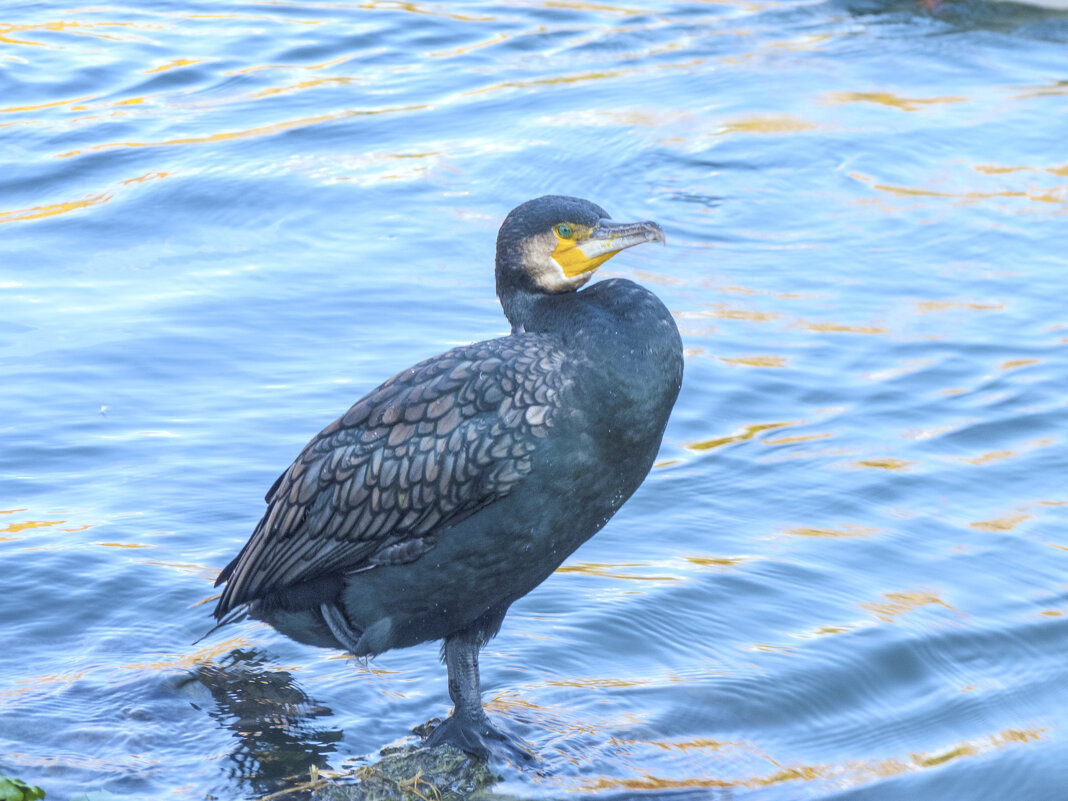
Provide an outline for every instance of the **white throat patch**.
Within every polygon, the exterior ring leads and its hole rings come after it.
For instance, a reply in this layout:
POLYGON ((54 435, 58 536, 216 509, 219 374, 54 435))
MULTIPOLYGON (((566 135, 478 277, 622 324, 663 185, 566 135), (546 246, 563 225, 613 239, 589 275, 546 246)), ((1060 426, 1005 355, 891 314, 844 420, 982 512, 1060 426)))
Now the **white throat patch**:
POLYGON ((590 280, 595 270, 569 277, 565 275, 561 267, 552 256, 556 243, 556 237, 549 231, 523 239, 521 246, 522 262, 533 281, 543 291, 554 294, 577 290, 590 280))

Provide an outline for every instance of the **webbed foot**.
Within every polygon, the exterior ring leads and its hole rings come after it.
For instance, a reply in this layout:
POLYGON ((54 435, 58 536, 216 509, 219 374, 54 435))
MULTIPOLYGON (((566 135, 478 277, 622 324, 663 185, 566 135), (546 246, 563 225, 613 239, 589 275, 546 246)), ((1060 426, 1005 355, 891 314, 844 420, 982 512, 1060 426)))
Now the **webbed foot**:
POLYGON ((448 743, 457 747, 469 754, 485 761, 505 761, 519 767, 531 764, 535 759, 534 755, 521 741, 502 732, 491 724, 484 713, 478 716, 458 715, 454 714, 436 727, 426 739, 425 745, 429 747, 448 743))

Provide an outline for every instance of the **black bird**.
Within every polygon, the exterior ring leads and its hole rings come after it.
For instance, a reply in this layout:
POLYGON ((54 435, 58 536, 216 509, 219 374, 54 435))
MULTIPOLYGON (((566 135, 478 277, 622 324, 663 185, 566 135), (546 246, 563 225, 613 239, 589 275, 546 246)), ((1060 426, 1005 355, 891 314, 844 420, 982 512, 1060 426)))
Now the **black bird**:
POLYGON ((571 197, 546 196, 521 204, 505 218, 497 238, 495 287, 512 332, 508 336, 458 347, 406 369, 365 396, 311 440, 266 494, 267 510, 238 556, 220 574, 215 585, 226 583, 213 614, 221 625, 249 613, 299 642, 345 650, 361 657, 440 638, 454 711, 427 739, 429 745, 450 742, 477 756, 530 756, 491 725, 481 705, 477 651, 496 634, 510 605, 548 577, 576 548, 600 529, 642 482, 653 462, 681 383, 683 364, 680 336, 670 313, 654 294, 628 279, 604 280, 578 292, 602 263, 621 250, 648 241, 665 241, 661 228, 653 222, 614 223, 599 205, 571 197))

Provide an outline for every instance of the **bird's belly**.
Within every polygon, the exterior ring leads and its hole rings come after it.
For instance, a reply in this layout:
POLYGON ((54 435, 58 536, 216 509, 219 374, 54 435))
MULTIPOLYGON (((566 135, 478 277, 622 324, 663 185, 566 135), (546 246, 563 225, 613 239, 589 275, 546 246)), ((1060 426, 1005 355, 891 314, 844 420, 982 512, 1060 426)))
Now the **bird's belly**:
POLYGON ((343 611, 356 626, 369 634, 368 651, 373 653, 448 636, 466 629, 488 613, 497 612, 502 616, 510 604, 545 580, 575 549, 602 527, 621 502, 608 504, 603 494, 597 502, 577 494, 572 503, 557 504, 537 503, 542 493, 521 493, 501 499, 457 525, 437 533, 437 546, 410 564, 383 566, 347 577, 341 595, 343 611))

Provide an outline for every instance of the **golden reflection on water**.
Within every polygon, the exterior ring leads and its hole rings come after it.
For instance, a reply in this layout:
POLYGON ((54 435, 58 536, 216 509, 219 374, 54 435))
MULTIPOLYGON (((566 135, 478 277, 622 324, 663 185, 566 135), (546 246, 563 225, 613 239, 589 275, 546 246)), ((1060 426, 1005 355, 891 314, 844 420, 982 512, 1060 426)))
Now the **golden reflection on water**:
POLYGON ((770 290, 756 289, 740 285, 717 285, 711 288, 713 288, 720 292, 741 294, 746 295, 764 295, 780 299, 797 299, 814 298, 819 296, 799 293, 783 292, 770 290))
POLYGON ((80 102, 89 99, 94 95, 85 95, 79 97, 49 102, 26 106, 0 108, 0 113, 19 113, 57 107, 80 102))
POLYGON ((807 121, 791 115, 780 114, 778 115, 764 115, 745 117, 724 123, 716 133, 720 135, 738 133, 747 134, 775 134, 798 133, 811 130, 816 130, 818 126, 807 121))
POLYGON ((871 459, 854 462, 848 467, 860 468, 880 469, 894 471, 905 471, 916 462, 893 458, 884 458, 882 459, 871 459))
POLYGON ((964 310, 989 311, 1001 310, 1005 308, 1004 303, 984 303, 965 301, 914 301, 913 305, 915 314, 925 315, 936 312, 964 310))
POLYGON ((115 196, 110 193, 102 193, 77 200, 26 208, 16 210, 0 212, 0 224, 37 219, 63 214, 108 202, 115 196))
POLYGON ((960 461, 974 465, 979 466, 1007 459, 1020 457, 1030 451, 1050 446, 1058 442, 1058 438, 1051 437, 1028 441, 1017 449, 1003 449, 986 452, 974 457, 955 457, 960 461))
MULTIPOLYGON (((134 560, 137 564, 149 565, 156 567, 161 567, 175 570, 184 574, 195 576, 213 583, 219 572, 217 567, 208 567, 200 564, 143 558, 134 560)), ((195 607, 215 600, 217 596, 200 600, 191 605, 195 607)), ((140 546, 144 548, 153 546, 140 546)))
POLYGON ((633 15, 644 13, 644 10, 639 8, 590 2, 586 0, 543 0, 533 4, 544 8, 555 9, 563 9, 592 12, 605 12, 620 15, 633 15))
MULTIPOLYGON (((754 789, 793 782, 832 782, 836 789, 857 787, 875 781, 937 767, 958 759, 980 757, 1000 749, 1039 742, 1047 737, 1047 728, 1007 728, 986 736, 954 744, 933 752, 914 752, 898 757, 870 760, 847 760, 837 763, 785 766, 750 743, 708 741, 693 748, 707 752, 733 750, 754 752, 776 769, 767 774, 729 778, 730 762, 724 763, 724 777, 697 775, 682 778, 657 776, 645 772, 639 777, 616 777, 602 776, 579 780, 579 789, 588 792, 627 790, 652 792, 657 791, 708 788, 741 788, 754 789)), ((641 740, 632 742, 670 750, 675 747, 668 741, 665 745, 641 740)), ((622 745, 632 741, 619 741, 622 745)))
POLYGON ((883 594, 884 601, 860 603, 859 606, 883 622, 893 622, 899 618, 917 609, 927 606, 940 606, 954 613, 962 618, 966 617, 965 613, 953 607, 941 599, 937 593, 929 591, 919 590, 915 591, 891 592, 883 594))
POLYGON ((1018 172, 1039 173, 1043 172, 1060 177, 1068 176, 1068 164, 1055 167, 1038 168, 1030 166, 1006 166, 984 165, 973 165, 973 169, 981 173, 989 175, 1000 175, 1018 172))
POLYGON ((702 567, 708 567, 719 569, 733 568, 739 565, 752 560, 753 557, 746 556, 730 557, 683 556, 683 559, 687 562, 702 567))
POLYGON ((234 13, 176 13, 169 15, 177 18, 193 20, 248 20, 274 23, 281 22, 297 25, 316 25, 323 24, 327 20, 317 19, 302 19, 291 17, 281 17, 234 13))
POLYGON ((641 679, 625 679, 614 677, 592 677, 590 678, 570 678, 546 680, 543 685, 554 687, 565 687, 579 689, 616 689, 655 686, 662 683, 650 677, 645 677, 641 679))
POLYGON ((885 106, 908 112, 914 112, 923 110, 929 107, 967 102, 968 98, 957 96, 947 96, 927 98, 905 98, 889 92, 833 92, 823 95, 823 102, 832 105, 839 105, 855 103, 871 103, 885 106))
POLYGON ((1068 185, 1051 188, 1030 187, 1026 189, 1008 189, 989 191, 972 190, 956 191, 937 190, 924 187, 896 185, 881 183, 874 177, 851 170, 849 177, 878 191, 896 197, 906 198, 910 197, 955 200, 960 205, 995 199, 1024 199, 1045 204, 1064 206, 1068 204, 1068 185))
POLYGON ((677 581, 682 580, 676 576, 654 575, 640 575, 624 572, 627 568, 647 568, 651 566, 644 563, 566 563, 557 568, 555 572, 564 574, 573 573, 603 578, 620 579, 643 581, 677 581))
MULTIPOLYGON (((614 270, 601 268, 601 272, 607 277, 615 277, 624 276, 629 277, 637 282, 662 286, 679 286, 685 283, 682 279, 675 278, 665 274, 659 273, 652 273, 638 269, 614 270)), ((682 312, 674 313, 684 317, 686 313, 682 312)))
MULTIPOLYGON (((536 716, 539 729, 560 735, 563 739, 594 736, 601 743, 612 742, 612 732, 624 728, 628 728, 640 725, 641 721, 640 717, 633 713, 624 711, 608 719, 585 714, 580 718, 573 715, 570 707, 559 711, 552 707, 536 704, 528 698, 519 696, 513 693, 501 692, 484 699, 483 705, 489 712, 506 717, 516 718, 520 717, 528 719, 536 716)), ((553 777, 545 777, 547 781, 554 781, 553 777)))
POLYGON ((752 424, 746 426, 740 431, 726 437, 686 444, 687 449, 698 451, 704 451, 732 443, 750 440, 762 432, 790 426, 805 424, 805 420, 752 424))
POLYGON ((1000 532, 1010 531, 1020 524, 1039 515, 1042 511, 1042 507, 1057 507, 1068 506, 1068 500, 1034 500, 1022 504, 1013 512, 987 520, 969 523, 970 528, 977 530, 995 533, 1000 532))
POLYGON ((850 632, 855 630, 856 626, 834 625, 826 625, 812 628, 804 632, 792 635, 800 639, 811 639, 819 637, 830 636, 850 632))
POLYGON ((156 546, 131 543, 110 542, 98 541, 90 543, 93 545, 103 547, 126 549, 143 549, 152 548, 156 546))
MULTIPOLYGON (((0 528, 0 533, 14 533, 29 529, 48 527, 63 524, 66 520, 54 520, 50 521, 38 520, 30 520, 17 523, 12 523, 3 528, 0 528)), ((14 511, 26 511, 24 510, 11 510, 14 511)))
POLYGON ((126 664, 97 664, 81 669, 62 673, 42 674, 15 680, 9 688, 0 688, 0 699, 13 699, 30 694, 53 693, 67 688, 93 674, 100 673, 114 677, 116 671, 149 670, 161 672, 191 670, 198 665, 221 656, 235 649, 251 647, 257 643, 243 636, 235 636, 186 654, 159 654, 147 662, 126 664))
POLYGON ((976 530, 991 532, 1001 532, 1010 531, 1024 521, 1031 519, 1032 515, 1024 512, 1019 512, 992 519, 969 523, 969 527, 976 530))
POLYGON ((0 42, 18 45, 38 46, 54 49, 67 49, 60 45, 48 44, 44 42, 12 38, 10 34, 37 31, 45 33, 62 33, 115 41, 143 39, 136 36, 117 36, 96 31, 95 28, 126 28, 142 30, 161 30, 163 26, 156 24, 106 21, 102 22, 83 22, 64 20, 50 22, 22 25, 0 23, 0 42))
POLYGON ((814 323, 801 319, 795 325, 814 332, 823 333, 850 333, 870 335, 885 335, 891 333, 888 329, 877 326, 868 326, 848 325, 829 322, 820 322, 814 323))
MULTIPOLYGON (((740 65, 765 58, 769 54, 776 54, 783 51, 792 52, 817 51, 831 38, 829 34, 802 34, 790 39, 773 41, 755 46, 742 53, 721 58, 721 63, 729 65, 740 65)), ((748 32, 738 30, 738 34, 743 35, 748 32)))
MULTIPOLYGON (((463 22, 491 22, 499 19, 494 16, 479 16, 449 12, 444 4, 405 2, 401 0, 361 0, 356 7, 363 10, 402 11, 420 15, 443 18, 463 22)), ((255 0, 257 5, 302 9, 346 9, 351 7, 350 3, 323 2, 308 2, 288 0, 255 0)))
POLYGON ((1012 450, 999 450, 984 453, 977 457, 957 457, 962 461, 975 465, 980 465, 988 463, 1018 456, 1017 452, 1012 450))
POLYGON ((702 751, 721 752, 728 749, 741 749, 752 748, 746 742, 723 740, 717 740, 710 738, 698 738, 682 741, 665 741, 613 738, 613 744, 632 746, 648 746, 668 751, 679 751, 683 752, 696 751, 702 751))
POLYGON ((797 435, 782 437, 774 439, 767 438, 762 441, 763 444, 772 446, 792 444, 827 439, 835 436, 829 432, 822 433, 815 433, 804 435, 797 435))
POLYGON ((713 305, 712 309, 684 312, 678 315, 684 319, 691 318, 706 318, 763 322, 777 320, 781 316, 776 312, 764 312, 748 309, 731 308, 725 304, 718 303, 713 305))
POLYGON ((450 50, 429 52, 424 54, 431 58, 450 58, 465 55, 479 49, 501 43, 509 39, 509 34, 502 32, 498 32, 484 40, 470 44, 460 46, 450 50))
POLYGON ((656 71, 671 70, 688 70, 703 63, 705 59, 691 59, 683 62, 649 64, 639 67, 620 68, 605 70, 596 70, 543 78, 519 79, 504 81, 465 91, 464 96, 472 96, 514 89, 529 89, 538 87, 580 84, 601 80, 635 76, 656 71))
MULTIPOLYGON (((713 319, 762 323, 780 321, 783 315, 778 311, 767 311, 755 309, 733 307, 725 303, 713 303, 711 308, 676 312, 675 317, 680 320, 695 319, 713 319)), ((791 320, 788 326, 818 333, 839 333, 869 335, 890 335, 890 329, 879 325, 862 325, 839 323, 831 321, 822 321, 814 322, 799 317, 791 320)), ((708 331, 694 330, 689 333, 700 335, 708 335, 714 333, 714 329, 708 331)))
MULTIPOLYGON (((0 211, 0 224, 39 219, 64 214, 108 202, 115 197, 115 192, 105 192, 74 201, 70 201, 41 206, 37 206, 8 211, 0 211)), ((172 173, 152 171, 139 176, 121 181, 120 185, 127 186, 167 177, 172 173)))
POLYGON ((720 361, 733 367, 743 366, 747 367, 770 368, 783 368, 787 367, 788 357, 753 355, 755 356, 727 357, 720 356, 716 358, 720 361))
MULTIPOLYGON (((195 650, 190 653, 169 653, 149 654, 149 661, 123 664, 105 668, 109 670, 147 670, 163 673, 188 672, 203 664, 212 662, 234 650, 248 649, 258 645, 258 641, 253 640, 243 635, 235 635, 195 650)), ((287 666, 287 670, 295 669, 287 666)))
POLYGON ((465 95, 476 95, 497 92, 509 89, 527 89, 536 87, 575 84, 610 78, 616 78, 640 72, 636 69, 618 69, 606 71, 593 71, 546 78, 509 80, 466 91, 465 95))
POLYGON ((334 76, 332 77, 323 77, 299 82, 285 86, 271 87, 251 94, 252 99, 259 99, 295 91, 299 91, 324 86, 336 86, 352 84, 356 79, 350 76, 334 76))
POLYGON ((1016 359, 1002 362, 999 367, 1003 372, 1021 367, 1028 366, 1040 363, 1041 359, 1016 359))
POLYGON ((263 70, 279 69, 292 70, 309 70, 313 71, 322 69, 340 64, 350 60, 351 56, 343 56, 319 63, 307 65, 297 64, 276 64, 252 66, 223 72, 224 75, 234 75, 250 73, 263 70))
POLYGON ((346 118, 405 112, 425 109, 424 103, 409 106, 389 107, 373 109, 349 109, 337 112, 273 123, 252 128, 194 136, 155 141, 134 141, 101 143, 84 148, 56 154, 56 158, 67 158, 89 152, 122 148, 146 148, 204 144, 265 136, 346 118))
POLYGON ((783 533, 794 536, 828 538, 863 538, 880 532, 878 528, 852 524, 847 524, 839 528, 798 527, 785 530, 783 533))
POLYGON ((155 67, 143 70, 144 74, 151 74, 163 72, 192 65, 203 62, 203 59, 197 59, 177 58, 155 67))

